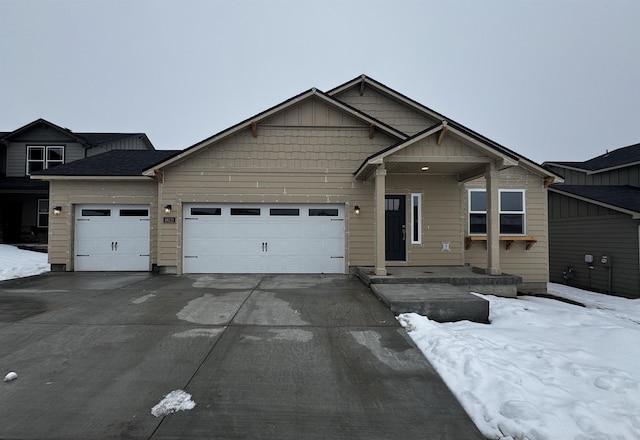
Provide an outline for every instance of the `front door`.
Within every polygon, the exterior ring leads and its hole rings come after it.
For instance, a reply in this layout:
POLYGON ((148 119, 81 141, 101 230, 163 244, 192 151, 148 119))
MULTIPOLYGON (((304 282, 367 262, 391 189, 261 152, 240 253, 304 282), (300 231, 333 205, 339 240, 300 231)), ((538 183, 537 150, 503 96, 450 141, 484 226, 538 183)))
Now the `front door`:
POLYGON ((406 225, 405 196, 386 195, 385 198, 385 257, 386 261, 406 261, 406 225))

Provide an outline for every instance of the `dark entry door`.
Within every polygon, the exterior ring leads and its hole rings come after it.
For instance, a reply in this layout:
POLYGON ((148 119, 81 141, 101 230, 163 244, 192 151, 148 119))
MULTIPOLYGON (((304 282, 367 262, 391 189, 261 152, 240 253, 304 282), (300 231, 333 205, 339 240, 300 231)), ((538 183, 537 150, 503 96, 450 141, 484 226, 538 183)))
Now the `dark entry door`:
POLYGON ((385 257, 387 261, 404 261, 406 258, 406 223, 405 200, 405 196, 395 196, 389 195, 385 197, 385 257))

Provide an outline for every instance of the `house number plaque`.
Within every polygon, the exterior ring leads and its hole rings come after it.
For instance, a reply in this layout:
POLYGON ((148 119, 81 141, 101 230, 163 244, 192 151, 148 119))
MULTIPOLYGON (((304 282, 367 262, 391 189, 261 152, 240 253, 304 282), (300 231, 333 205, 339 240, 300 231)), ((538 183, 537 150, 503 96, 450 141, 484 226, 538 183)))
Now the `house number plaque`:
POLYGON ((163 223, 168 224, 175 224, 176 222, 176 218, 174 217, 163 217, 163 223))

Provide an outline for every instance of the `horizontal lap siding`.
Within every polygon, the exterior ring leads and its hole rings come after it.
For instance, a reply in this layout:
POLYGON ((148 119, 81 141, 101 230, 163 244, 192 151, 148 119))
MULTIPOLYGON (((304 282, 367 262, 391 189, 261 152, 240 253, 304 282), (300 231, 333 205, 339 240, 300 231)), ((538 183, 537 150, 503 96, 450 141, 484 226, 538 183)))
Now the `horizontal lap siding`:
MULTIPOLYGON (((517 275, 522 277, 524 283, 546 283, 549 277, 547 223, 547 191, 544 187, 541 178, 518 167, 513 167, 500 172, 500 189, 525 189, 525 211, 526 235, 536 237, 538 241, 531 249, 527 251, 523 242, 515 242, 510 249, 506 250, 506 242, 500 242, 500 267, 504 273, 517 275)), ((487 261, 486 243, 476 242, 470 249, 465 251, 465 262, 478 267, 486 267, 487 261)), ((463 185, 462 204, 465 214, 464 235, 468 234, 467 215, 468 207, 467 190, 471 188, 485 188, 485 182, 483 178, 463 185)))
POLYGON ((119 182, 78 180, 80 181, 50 181, 50 193, 53 197, 50 201, 50 207, 59 206, 63 208, 60 216, 50 215, 49 234, 49 264, 66 264, 67 270, 71 270, 72 264, 74 228, 73 205, 82 204, 139 204, 150 205, 151 222, 150 220, 151 252, 152 263, 155 263, 157 235, 158 211, 156 201, 157 183, 150 179, 146 181, 139 181, 119 182))
POLYGON ((257 137, 248 129, 166 169, 164 175, 164 182, 160 187, 160 205, 170 204, 175 207, 176 224, 160 224, 159 265, 176 266, 181 270, 182 246, 182 204, 194 202, 229 203, 337 203, 346 205, 345 222, 348 265, 373 264, 373 182, 356 181, 353 174, 364 158, 394 142, 380 133, 370 140, 368 128, 280 128, 257 125, 257 137), (355 216, 352 210, 355 205, 361 206, 361 215, 355 216))
POLYGON ((460 191, 457 179, 453 176, 403 176, 389 174, 387 178, 387 194, 407 195, 407 238, 408 264, 413 265, 461 265, 463 260, 462 214, 460 212, 460 191), (422 221, 421 244, 411 244, 411 200, 409 196, 413 193, 422 194, 422 221), (450 243, 450 251, 443 251, 443 242, 450 243))

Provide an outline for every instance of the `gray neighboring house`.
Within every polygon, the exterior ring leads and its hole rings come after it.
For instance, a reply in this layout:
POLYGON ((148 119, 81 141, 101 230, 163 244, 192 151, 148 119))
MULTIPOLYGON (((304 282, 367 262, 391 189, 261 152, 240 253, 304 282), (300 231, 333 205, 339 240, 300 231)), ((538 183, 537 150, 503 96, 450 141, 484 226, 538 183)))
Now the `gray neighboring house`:
POLYGON ((10 132, 0 132, 0 243, 47 243, 49 220, 49 185, 47 181, 31 180, 30 174, 113 150, 156 150, 145 133, 75 133, 43 119, 39 119, 10 132))
POLYGON ((564 283, 586 289, 634 298, 640 297, 640 143, 609 152, 584 162, 544 162, 544 166, 553 172, 564 177, 564 184, 554 184, 549 187, 549 229, 550 281, 564 283))

